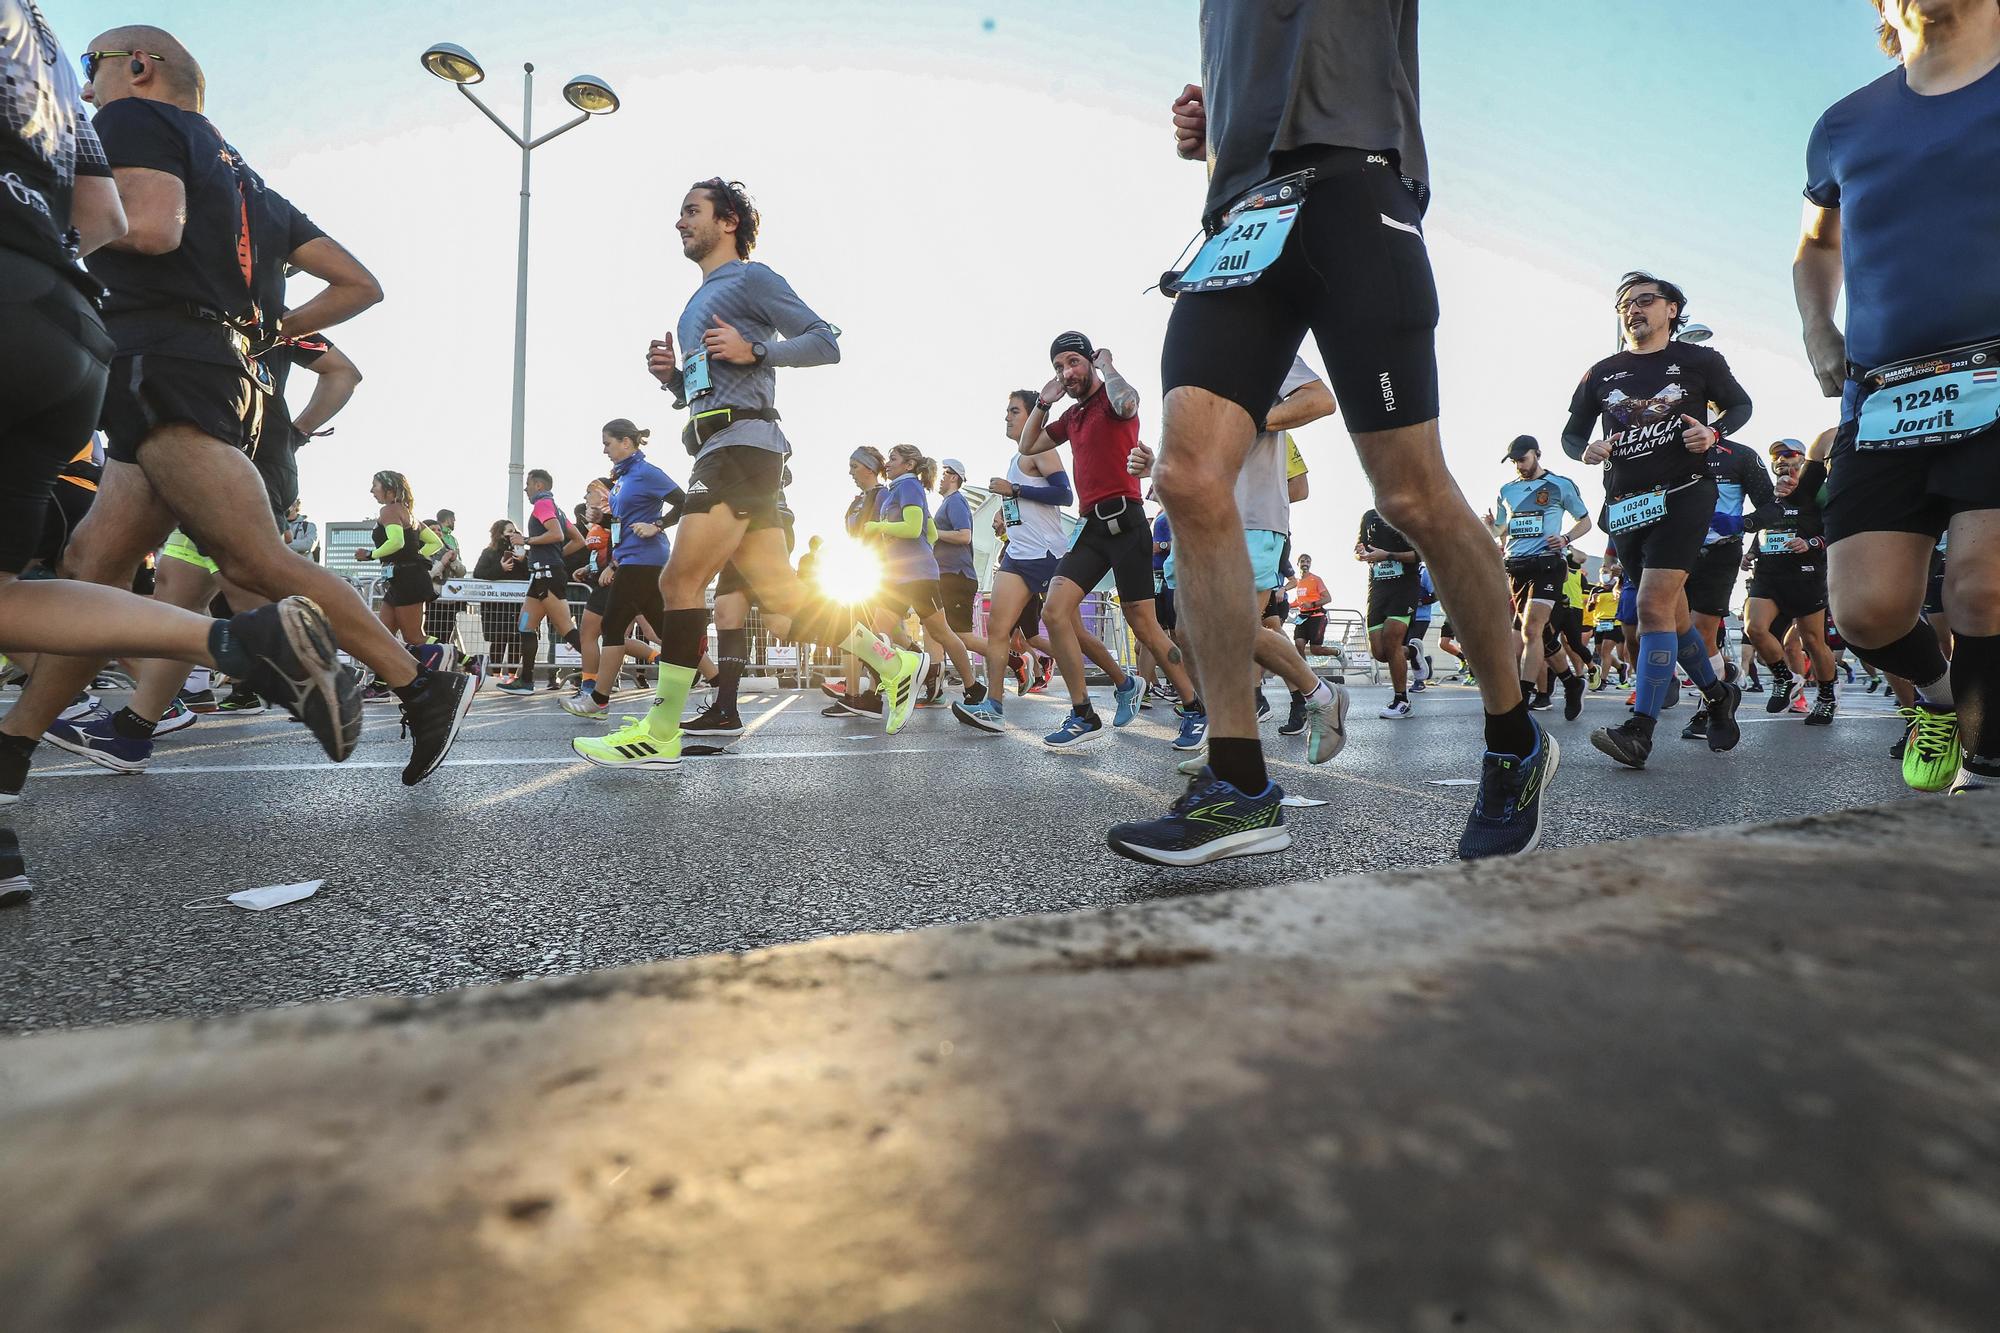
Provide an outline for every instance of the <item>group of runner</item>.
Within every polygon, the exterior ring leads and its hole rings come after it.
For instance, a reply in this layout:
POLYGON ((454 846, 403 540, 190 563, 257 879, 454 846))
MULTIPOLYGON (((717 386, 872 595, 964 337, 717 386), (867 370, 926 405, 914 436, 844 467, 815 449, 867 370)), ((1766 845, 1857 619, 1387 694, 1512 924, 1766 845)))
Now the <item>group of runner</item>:
MULTIPOLYGON (((592 764, 634 772, 678 767, 685 737, 739 731, 732 701, 685 716, 709 641, 708 587, 718 579, 716 675, 741 668, 748 601, 780 638, 852 652, 896 732, 949 658, 965 691, 953 714, 980 733, 1002 732, 1009 651, 1048 654, 1071 703, 1048 747, 1085 750, 1137 715, 1147 682, 1108 653, 1083 616, 1085 594, 1108 578, 1143 663, 1173 701, 1186 790, 1160 814, 1109 829, 1112 851, 1167 866, 1273 851, 1291 841, 1258 732, 1262 673, 1285 679, 1313 763, 1341 749, 1348 699, 1305 659, 1323 644, 1326 587, 1303 558, 1287 572, 1288 507, 1303 480, 1286 432, 1339 409, 1375 495, 1354 552, 1370 568, 1370 648, 1389 665, 1402 717, 1416 611, 1432 599, 1483 703, 1480 778, 1457 850, 1467 860, 1537 847, 1561 746, 1533 713, 1560 681, 1569 715, 1590 668, 1570 550, 1593 526, 1608 535, 1622 590, 1612 620, 1634 677, 1631 716, 1590 736, 1613 761, 1642 768, 1681 671, 1701 698, 1698 733, 1717 752, 1738 744, 1741 690, 1717 636, 1738 568, 1751 563, 1750 641, 1786 697, 1802 670, 1828 699, 1829 605, 1853 653, 1906 695, 1905 778, 1923 790, 1975 791, 1999 777, 2000 460, 2000 263, 1987 245, 2000 223, 2000 5, 1991 0, 1874 0, 1894 70, 1824 113, 1807 143, 1807 215, 1794 275, 1808 358, 1840 419, 1810 446, 1774 445, 1775 484, 1739 436, 1752 404, 1719 352, 1678 338, 1689 302, 1674 283, 1635 271, 1612 294, 1625 346, 1583 374, 1560 439, 1568 458, 1603 470, 1606 502, 1594 515, 1524 436, 1489 527, 1446 468, 1438 427, 1437 296, 1423 232, 1430 176, 1418 109, 1416 0, 1279 5, 1207 0, 1200 73, 1169 108, 1177 153, 1209 167, 1200 248, 1159 282, 1173 302, 1163 351, 1157 449, 1141 443, 1142 396, 1108 351, 1070 330, 1048 347, 1049 381, 1008 401, 1001 554, 985 643, 966 639, 969 521, 940 522, 927 493, 966 470, 907 447, 856 450, 856 532, 881 550, 887 591, 858 607, 793 570, 784 491, 792 446, 776 406, 777 374, 840 361, 840 333, 753 255, 760 218, 740 182, 710 177, 685 193, 674 227, 700 282, 674 328, 648 347, 645 367, 686 418, 684 491, 643 458, 644 431, 606 425, 612 578, 597 620, 596 686, 570 711, 601 712, 631 625, 643 620, 659 641, 655 704, 608 734, 573 742, 592 764), (1274 596, 1289 590, 1303 618, 1290 640, 1271 624, 1274 596), (1089 692, 1086 661, 1110 680, 1109 723, 1089 692), (1143 507, 1148 480, 1168 519, 1166 551, 1143 507), (1322 381, 1297 355, 1309 332, 1328 371, 1322 381), (1780 628, 1795 629, 1804 660, 1788 659, 1780 628)), ((332 353, 319 334, 381 298, 373 276, 259 176, 201 113, 205 84, 195 59, 166 31, 137 25, 103 33, 82 57, 82 91, 31 0, 0 0, 8 193, 0 198, 0 433, 11 455, 0 524, 0 650, 41 654, 0 731, 0 802, 17 798, 39 739, 149 740, 152 705, 64 719, 107 656, 191 664, 225 672, 302 719, 335 761, 353 749, 361 681, 335 657, 336 642, 399 702, 414 745, 404 782, 421 782, 445 757, 478 684, 286 544, 290 455, 338 403, 288 421, 274 383, 292 361, 318 370, 332 353), (213 568, 234 615, 222 621, 123 590, 176 530, 213 568), (62 474, 100 422, 107 447, 94 502, 78 523, 49 523, 62 474), (326 288, 288 309, 283 276, 297 268, 326 288), (15 579, 35 562, 63 579, 15 579)), ((534 475, 526 555, 532 597, 572 645, 561 554, 575 538, 534 475)), ((406 481, 379 473, 376 557, 406 584, 425 550, 406 481)))

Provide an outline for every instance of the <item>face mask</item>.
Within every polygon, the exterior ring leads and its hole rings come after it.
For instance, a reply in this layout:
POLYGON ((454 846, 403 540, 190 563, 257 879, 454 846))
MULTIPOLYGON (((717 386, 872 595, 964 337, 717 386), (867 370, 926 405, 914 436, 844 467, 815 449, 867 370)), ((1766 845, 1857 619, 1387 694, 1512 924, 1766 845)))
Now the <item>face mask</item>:
POLYGON ((251 911, 263 911, 312 897, 325 881, 313 880, 283 885, 269 886, 236 892, 218 900, 200 900, 184 905, 190 910, 210 910, 232 905, 251 911))

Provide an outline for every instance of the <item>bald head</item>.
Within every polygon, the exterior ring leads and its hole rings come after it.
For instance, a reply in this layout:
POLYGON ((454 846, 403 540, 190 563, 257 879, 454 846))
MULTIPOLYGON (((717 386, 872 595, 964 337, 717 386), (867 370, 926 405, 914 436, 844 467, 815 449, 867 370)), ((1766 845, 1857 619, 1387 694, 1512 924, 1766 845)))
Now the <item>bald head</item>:
POLYGON ((205 76, 192 55, 169 31, 149 25, 127 25, 104 32, 91 43, 91 50, 128 50, 141 53, 136 57, 146 68, 136 76, 131 70, 131 59, 121 57, 104 63, 92 83, 92 101, 100 106, 124 96, 137 96, 164 101, 198 113, 205 108, 205 76))

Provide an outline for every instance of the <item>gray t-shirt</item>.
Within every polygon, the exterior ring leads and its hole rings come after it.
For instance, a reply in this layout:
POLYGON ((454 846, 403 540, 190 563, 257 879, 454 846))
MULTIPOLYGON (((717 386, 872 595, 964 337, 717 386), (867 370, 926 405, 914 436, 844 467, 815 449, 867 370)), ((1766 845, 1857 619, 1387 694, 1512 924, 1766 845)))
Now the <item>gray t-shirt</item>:
MULTIPOLYGON (((1280 431, 1265 431, 1259 435, 1248 453, 1237 479, 1234 494, 1246 531, 1264 531, 1289 533, 1289 501, 1287 433, 1280 431)), ((1320 378, 1302 358, 1297 356, 1280 389, 1279 401, 1320 378)))
MULTIPOLYGON (((682 379, 667 386, 695 412, 725 407, 764 409, 775 407, 776 368, 836 364, 840 359, 837 330, 805 305, 784 279, 765 265, 752 261, 738 261, 723 265, 707 275, 679 319, 675 344, 683 371, 682 379), (766 343, 768 356, 761 364, 738 365, 709 360, 705 364, 712 391, 690 399, 685 392, 685 371, 716 316, 734 327, 746 341, 766 343)), ((777 421, 740 421, 712 435, 701 450, 702 457, 723 447, 750 446, 787 454, 792 450, 777 421)))
POLYGON ((1203 0, 1201 7, 1201 59, 1211 180, 1205 211, 1211 214, 1272 174, 1272 154, 1296 148, 1328 146, 1395 152, 1400 173, 1414 182, 1429 182, 1418 108, 1418 0, 1255 0, 1203 0))

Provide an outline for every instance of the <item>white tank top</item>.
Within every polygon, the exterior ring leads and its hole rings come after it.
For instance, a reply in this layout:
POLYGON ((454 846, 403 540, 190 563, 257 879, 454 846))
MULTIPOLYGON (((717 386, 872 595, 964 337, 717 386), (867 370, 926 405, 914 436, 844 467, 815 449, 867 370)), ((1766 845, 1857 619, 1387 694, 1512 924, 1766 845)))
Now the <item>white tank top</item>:
MULTIPOLYGON (((1016 560, 1037 559, 1063 554, 1068 549, 1068 535, 1063 523, 1061 508, 1054 505, 1017 498, 1019 522, 1009 524, 1009 552, 1016 560)), ((1024 469, 1020 455, 1016 453, 1009 463, 1007 478, 1014 486, 1047 484, 1045 478, 1029 475, 1024 469)), ((1008 503, 1003 500, 1003 510, 1008 503)))

